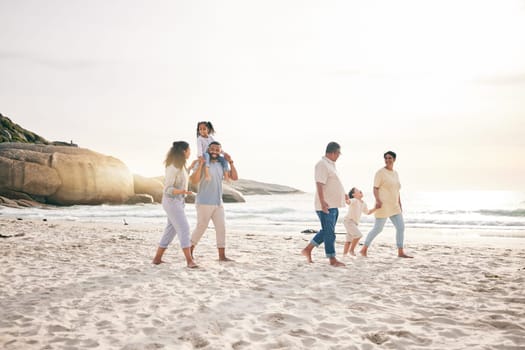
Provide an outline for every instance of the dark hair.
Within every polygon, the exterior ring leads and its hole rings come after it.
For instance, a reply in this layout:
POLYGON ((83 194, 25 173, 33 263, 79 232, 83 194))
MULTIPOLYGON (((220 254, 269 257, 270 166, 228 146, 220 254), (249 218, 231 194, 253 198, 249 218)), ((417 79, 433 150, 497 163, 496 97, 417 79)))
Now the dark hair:
POLYGON ((349 191, 348 196, 349 194, 349 198, 354 198, 354 195, 356 188, 354 187, 349 191))
POLYGON ((387 155, 391 155, 395 161, 396 157, 396 153, 392 151, 388 151, 384 153, 384 157, 385 159, 387 155))
POLYGON ((186 158, 184 152, 189 148, 189 144, 184 141, 175 141, 170 149, 167 154, 164 162, 165 166, 173 165, 177 168, 181 169, 186 167, 186 158))
POLYGON ((326 152, 324 153, 333 153, 339 150, 340 150, 340 145, 336 142, 329 142, 326 148, 326 152))
POLYGON ((220 142, 216 141, 211 142, 208 146, 208 148, 213 145, 216 145, 221 146, 220 142))
POLYGON ((197 137, 200 136, 199 131, 199 127, 202 123, 203 124, 208 128, 208 133, 211 135, 215 134, 215 131, 211 122, 209 121, 200 121, 199 123, 198 121, 197 127, 196 134, 197 132, 197 137))

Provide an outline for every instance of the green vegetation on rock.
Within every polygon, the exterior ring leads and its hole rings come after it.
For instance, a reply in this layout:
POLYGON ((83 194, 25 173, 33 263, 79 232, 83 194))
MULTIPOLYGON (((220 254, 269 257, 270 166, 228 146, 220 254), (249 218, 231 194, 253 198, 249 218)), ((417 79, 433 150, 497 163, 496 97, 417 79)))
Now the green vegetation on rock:
POLYGON ((50 144, 50 142, 38 135, 30 131, 23 128, 17 124, 13 122, 8 118, 0 114, 0 143, 9 142, 31 143, 38 144, 50 144))

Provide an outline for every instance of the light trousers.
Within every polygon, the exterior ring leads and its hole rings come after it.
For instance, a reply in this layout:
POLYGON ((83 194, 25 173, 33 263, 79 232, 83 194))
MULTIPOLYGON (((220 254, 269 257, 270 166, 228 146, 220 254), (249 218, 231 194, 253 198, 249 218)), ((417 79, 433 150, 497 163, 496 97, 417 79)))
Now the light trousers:
POLYGON ((225 235, 226 231, 225 226, 225 220, 224 207, 221 205, 212 205, 196 204, 197 224, 191 236, 191 241, 192 245, 196 246, 208 227, 210 220, 213 222, 216 234, 216 242, 217 248, 225 248, 225 235))
MULTIPOLYGON (((392 222, 396 229, 396 242, 397 248, 403 248, 404 240, 404 231, 405 227, 403 218, 402 214, 397 214, 390 217, 389 218, 391 222, 392 222)), ((364 243, 368 248, 372 242, 377 235, 382 231, 387 219, 388 218, 376 218, 375 221, 374 226, 368 234, 364 243)))
POLYGON ((167 196, 163 196, 162 201, 162 206, 166 213, 168 218, 164 233, 159 242, 159 247, 163 248, 167 248, 177 234, 180 242, 181 248, 187 248, 191 246, 190 237, 190 228, 185 212, 185 204, 184 199, 176 198, 171 198, 167 196))

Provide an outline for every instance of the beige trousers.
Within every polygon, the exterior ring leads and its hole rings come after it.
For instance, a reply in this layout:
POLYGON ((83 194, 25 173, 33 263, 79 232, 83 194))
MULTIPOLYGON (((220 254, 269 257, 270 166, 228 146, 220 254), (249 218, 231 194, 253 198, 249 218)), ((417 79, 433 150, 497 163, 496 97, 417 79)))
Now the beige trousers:
POLYGON ((211 219, 215 228, 216 236, 216 240, 217 248, 225 248, 225 222, 224 207, 221 205, 210 205, 196 204, 197 224, 192 234, 191 239, 192 246, 196 246, 205 232, 211 219))

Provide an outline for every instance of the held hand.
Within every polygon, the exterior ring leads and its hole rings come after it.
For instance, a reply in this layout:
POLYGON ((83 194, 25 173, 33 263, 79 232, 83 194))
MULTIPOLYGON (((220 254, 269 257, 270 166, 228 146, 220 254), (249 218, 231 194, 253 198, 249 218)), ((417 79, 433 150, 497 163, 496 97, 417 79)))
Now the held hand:
POLYGON ((375 208, 378 209, 382 207, 382 202, 378 200, 377 202, 376 200, 375 208))
POLYGON ((226 161, 231 162, 231 157, 228 153, 224 152, 223 155, 226 161))

